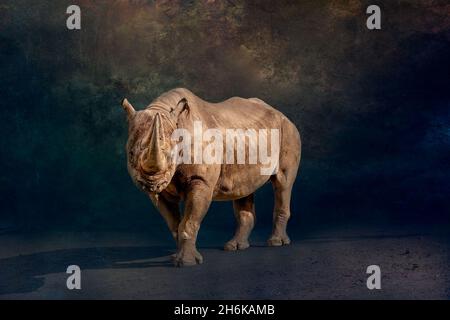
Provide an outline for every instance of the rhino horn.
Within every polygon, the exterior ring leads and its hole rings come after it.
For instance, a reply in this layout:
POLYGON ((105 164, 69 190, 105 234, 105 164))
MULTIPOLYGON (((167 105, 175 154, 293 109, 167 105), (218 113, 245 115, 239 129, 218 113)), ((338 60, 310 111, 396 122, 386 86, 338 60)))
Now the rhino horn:
POLYGON ((150 140, 147 151, 147 155, 144 159, 143 167, 145 171, 158 172, 165 171, 167 168, 167 161, 163 149, 166 143, 163 125, 162 124, 161 118, 159 113, 157 113, 153 122, 152 129, 150 133, 150 140))

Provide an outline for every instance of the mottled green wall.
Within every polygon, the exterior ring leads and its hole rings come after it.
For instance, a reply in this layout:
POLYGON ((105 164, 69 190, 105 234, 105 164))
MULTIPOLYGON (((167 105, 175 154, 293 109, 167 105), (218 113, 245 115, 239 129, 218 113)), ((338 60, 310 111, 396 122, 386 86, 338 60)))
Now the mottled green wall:
MULTIPOLYGON (((0 5, 0 121, 2 173, 0 177, 1 207, 0 222, 28 228, 145 228, 153 223, 146 211, 153 210, 149 202, 132 184, 126 171, 124 148, 126 137, 126 124, 119 102, 126 95, 136 106, 143 107, 162 92, 178 86, 186 87, 207 100, 218 101, 232 96, 259 97, 283 111, 298 125, 303 137, 303 159, 300 177, 296 185, 293 207, 303 219, 317 222, 363 220, 376 213, 380 219, 402 221, 410 218, 425 219, 445 219, 449 206, 449 130, 450 8, 446 1, 378 1, 382 11, 382 30, 370 31, 365 27, 367 1, 205 1, 90 1, 17 1, 3 0, 0 5), (82 30, 67 31, 65 10, 69 4, 78 4, 82 11, 82 30)), ((230 210, 229 206, 215 205, 216 212, 230 210)), ((270 217, 270 208, 260 203, 261 210, 270 217)), ((295 216, 294 223, 302 221, 295 216)))

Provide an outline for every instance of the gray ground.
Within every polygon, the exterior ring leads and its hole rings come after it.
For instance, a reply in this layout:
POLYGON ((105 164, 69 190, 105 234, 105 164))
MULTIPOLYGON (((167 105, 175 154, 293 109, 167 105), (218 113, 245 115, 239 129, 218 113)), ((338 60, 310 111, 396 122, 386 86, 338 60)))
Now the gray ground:
MULTIPOLYGON (((71 233, 58 233, 47 235, 0 235, 0 299, 109 299, 113 298, 134 299, 331 299, 450 299, 450 237, 446 229, 415 232, 413 227, 387 231, 373 228, 342 228, 296 239, 291 246, 279 248, 264 247, 263 236, 254 235, 253 247, 241 252, 225 252, 220 249, 218 240, 208 247, 199 245, 205 260, 203 265, 190 268, 174 268, 168 261, 173 249, 172 244, 164 239, 156 244, 151 234, 71 233), (72 264, 78 264, 82 270, 82 290, 70 292, 66 287, 66 267, 72 264), (366 267, 373 264, 380 265, 382 273, 382 289, 369 291, 366 287, 366 267)), ((226 235, 215 235, 216 239, 226 239, 226 235)), ((208 237, 206 230, 203 235, 203 244, 208 237)))

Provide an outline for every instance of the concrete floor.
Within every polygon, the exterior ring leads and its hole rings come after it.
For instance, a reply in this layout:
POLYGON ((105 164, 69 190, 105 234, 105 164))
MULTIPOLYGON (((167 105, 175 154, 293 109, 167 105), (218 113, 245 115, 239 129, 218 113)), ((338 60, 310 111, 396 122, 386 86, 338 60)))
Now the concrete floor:
POLYGON ((294 243, 288 247, 270 248, 265 246, 263 235, 253 235, 253 247, 241 252, 223 252, 220 247, 226 235, 215 236, 213 241, 208 241, 208 231, 204 231, 200 248, 205 261, 203 265, 189 268, 174 268, 168 259, 174 248, 166 238, 156 242, 152 234, 114 233, 61 233, 22 235, 6 234, 0 235, 0 299, 334 299, 450 299, 450 237, 447 229, 423 231, 417 232, 415 228, 390 229, 354 228, 341 228, 301 238, 291 234, 294 243), (66 267, 73 264, 79 265, 82 271, 82 289, 70 291, 66 287, 66 267), (370 265, 380 265, 382 275, 381 290, 368 290, 366 286, 366 268, 370 265))

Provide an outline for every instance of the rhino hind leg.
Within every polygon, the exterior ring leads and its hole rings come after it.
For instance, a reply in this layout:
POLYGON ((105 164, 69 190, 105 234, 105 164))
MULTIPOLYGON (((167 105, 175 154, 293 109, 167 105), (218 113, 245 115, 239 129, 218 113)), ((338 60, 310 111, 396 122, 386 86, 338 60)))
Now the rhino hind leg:
POLYGON ((254 195, 252 194, 248 196, 234 201, 233 202, 234 213, 237 221, 237 226, 234 237, 224 245, 224 250, 228 251, 243 250, 249 247, 250 245, 248 241, 249 236, 254 226, 255 220, 255 216, 254 195))
POLYGON ((268 246, 279 246, 286 245, 290 244, 290 239, 288 235, 286 230, 288 221, 291 215, 290 208, 290 202, 292 187, 292 183, 288 183, 282 172, 277 174, 272 181, 274 190, 275 204, 273 214, 273 226, 272 233, 268 241, 268 246))
POLYGON ((281 161, 280 169, 271 179, 273 185, 274 193, 273 230, 272 228, 272 233, 268 241, 268 246, 278 246, 287 245, 291 242, 286 230, 288 221, 291 215, 290 206, 292 188, 297 174, 298 166, 298 158, 289 159, 288 158, 284 167, 281 161))
POLYGON ((288 221, 291 215, 290 206, 292 189, 296 178, 300 162, 301 152, 301 140, 297 128, 288 120, 284 118, 282 129, 282 137, 280 153, 279 167, 277 173, 270 177, 273 186, 274 194, 273 228, 272 233, 268 241, 268 246, 280 246, 290 244, 290 239, 287 234, 286 230, 288 221))

